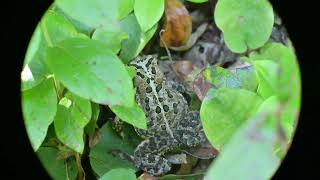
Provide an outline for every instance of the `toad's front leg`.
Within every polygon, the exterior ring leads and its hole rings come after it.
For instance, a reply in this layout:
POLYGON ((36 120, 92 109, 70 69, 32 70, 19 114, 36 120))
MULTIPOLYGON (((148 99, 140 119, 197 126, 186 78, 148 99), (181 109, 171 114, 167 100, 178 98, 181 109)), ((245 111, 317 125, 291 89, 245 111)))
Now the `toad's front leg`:
POLYGON ((154 176, 158 176, 167 173, 171 168, 171 163, 163 156, 165 152, 167 152, 174 148, 177 144, 178 143, 175 139, 171 138, 165 138, 158 136, 160 137, 151 137, 141 142, 137 147, 134 153, 134 162, 135 164, 138 168, 143 170, 154 176))

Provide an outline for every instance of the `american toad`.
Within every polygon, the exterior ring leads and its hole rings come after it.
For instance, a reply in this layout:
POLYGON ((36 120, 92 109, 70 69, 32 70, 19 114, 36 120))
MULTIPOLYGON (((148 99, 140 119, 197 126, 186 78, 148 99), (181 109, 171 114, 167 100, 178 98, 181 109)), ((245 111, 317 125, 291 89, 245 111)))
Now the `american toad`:
POLYGON ((175 85, 175 83, 170 82, 166 82, 164 75, 159 69, 157 63, 157 57, 152 55, 144 55, 137 58, 130 63, 130 65, 136 67, 137 73, 134 82, 136 89, 136 101, 143 109, 147 118, 147 130, 135 128, 136 132, 145 139, 136 148, 133 157, 133 161, 138 168, 156 176, 161 175, 167 172, 171 169, 172 162, 165 158, 164 154, 173 150, 182 149, 188 147, 194 147, 199 145, 206 140, 199 117, 199 113, 194 111, 188 112, 188 104, 184 98, 175 85))

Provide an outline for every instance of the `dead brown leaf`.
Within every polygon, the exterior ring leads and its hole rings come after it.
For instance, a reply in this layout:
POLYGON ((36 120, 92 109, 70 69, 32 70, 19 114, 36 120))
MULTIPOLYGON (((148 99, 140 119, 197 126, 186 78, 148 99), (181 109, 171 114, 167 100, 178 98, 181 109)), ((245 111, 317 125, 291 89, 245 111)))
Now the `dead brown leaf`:
MULTIPOLYGON (((179 1, 181 0, 165 0, 165 7, 164 32, 162 35, 163 40, 166 46, 171 47, 171 46, 176 47, 182 46, 183 45, 187 42, 191 35, 192 31, 192 24, 191 17, 188 12, 184 5, 179 1)), ((162 41, 161 40, 160 46, 164 48, 164 45, 162 41)))

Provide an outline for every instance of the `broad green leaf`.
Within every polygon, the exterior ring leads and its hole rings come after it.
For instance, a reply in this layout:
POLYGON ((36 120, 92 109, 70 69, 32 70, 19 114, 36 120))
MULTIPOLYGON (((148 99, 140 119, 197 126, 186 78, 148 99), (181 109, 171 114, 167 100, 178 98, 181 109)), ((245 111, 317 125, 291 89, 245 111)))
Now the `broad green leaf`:
POLYGON ((84 147, 83 136, 83 131, 85 126, 87 125, 91 118, 91 105, 89 101, 73 94, 69 92, 59 101, 58 110, 54 122, 55 131, 58 138, 61 142, 77 152, 82 153, 84 147))
POLYGON ((78 32, 82 33, 90 37, 91 36, 91 32, 93 32, 94 28, 92 27, 90 27, 79 20, 77 20, 73 18, 67 14, 60 8, 55 4, 53 4, 51 9, 55 12, 61 16, 62 16, 67 20, 76 28, 78 32))
POLYGON ((83 149, 84 149, 83 134, 83 129, 76 121, 72 116, 69 109, 68 108, 64 106, 59 104, 58 107, 57 114, 56 114, 54 122, 55 132, 59 140, 64 144, 77 152, 82 153, 83 149))
POLYGON ((219 0, 215 8, 214 16, 217 26, 221 29, 224 34, 225 41, 227 46, 234 52, 238 53, 242 53, 248 49, 255 49, 260 47, 264 45, 267 41, 271 35, 274 22, 274 16, 272 7, 268 0, 240 0, 219 0))
POLYGON ((109 0, 105 1, 97 0, 84 0, 80 1, 76 0, 55 0, 56 5, 60 8, 69 16, 78 21, 82 22, 86 25, 92 28, 96 28, 102 26, 110 20, 116 19, 118 15, 117 16, 118 13, 117 0, 109 0))
POLYGON ((266 59, 268 59, 280 65, 277 78, 273 83, 276 87, 276 94, 280 101, 282 105, 282 111, 280 115, 281 120, 280 122, 285 132, 286 136, 290 143, 293 132, 296 127, 301 101, 301 82, 299 68, 293 50, 279 43, 269 43, 264 46, 259 52, 252 52, 250 55, 250 59, 257 62, 266 59))
POLYGON ((124 65, 116 55, 106 48, 105 44, 95 40, 73 38, 61 42, 56 46, 48 49, 47 65, 55 75, 56 78, 67 88, 73 93, 79 96, 99 104, 131 106, 134 101, 134 93, 132 81, 124 65))
POLYGON ((255 92, 257 88, 258 85, 258 81, 255 73, 254 68, 251 64, 250 66, 238 67, 237 67, 233 69, 232 70, 223 68, 219 66, 215 66, 210 68, 210 73, 207 69, 207 80, 208 80, 217 87, 240 88, 249 90, 255 92))
POLYGON ((30 89, 36 86, 44 80, 49 72, 45 65, 44 60, 45 58, 47 45, 44 39, 43 34, 39 25, 38 25, 35 30, 29 43, 25 58, 24 63, 23 69, 21 75, 21 89, 22 91, 30 89))
POLYGON ((77 32, 77 31, 73 25, 67 20, 62 16, 51 10, 48 10, 45 14, 40 23, 41 29, 44 35, 44 37, 49 47, 55 45, 61 41, 67 39, 67 38, 78 37, 89 38, 85 35, 77 32))
POLYGON ((126 168, 135 170, 135 168, 134 164, 128 161, 122 160, 120 157, 112 155, 112 151, 117 150, 119 150, 130 155, 132 155, 135 147, 131 146, 132 145, 127 142, 122 140, 119 135, 115 133, 111 126, 110 122, 107 122, 100 130, 101 135, 100 140, 91 150, 89 155, 90 161, 90 163, 94 172, 98 174, 100 176, 102 176, 109 171, 116 168, 126 168))
POLYGON ((120 26, 118 22, 116 21, 110 21, 110 23, 106 24, 103 28, 99 28, 95 30, 92 36, 92 40, 93 39, 99 40, 106 44, 107 48, 116 54, 120 51, 121 45, 121 43, 123 40, 128 38, 128 35, 120 29, 120 26))
POLYGON ((128 72, 128 73, 132 79, 133 78, 136 76, 136 71, 134 67, 132 66, 126 66, 126 68, 128 72))
POLYGON ((152 28, 160 19, 162 17, 164 10, 164 0, 151 0, 153 1, 147 0, 135 0, 134 9, 134 14, 136 15, 137 19, 142 31, 145 32, 152 28))
POLYGON ((211 74, 211 83, 218 87, 218 88, 221 87, 235 88, 239 88, 241 87, 241 83, 228 69, 224 69, 224 68, 218 66, 214 66, 213 71, 211 74))
POLYGON ((128 15, 132 10, 133 12, 134 6, 134 1, 136 0, 117 0, 118 2, 118 19, 122 19, 128 15))
POLYGON ((280 69, 277 84, 279 98, 284 102, 290 98, 294 98, 297 105, 296 107, 299 108, 301 88, 301 83, 299 67, 294 53, 291 49, 279 43, 269 43, 264 46, 259 52, 254 52, 250 54, 250 59, 255 60, 266 60, 264 59, 272 60, 280 65, 280 69))
POLYGON ((255 69, 254 66, 246 66, 248 67, 238 68, 236 70, 235 75, 239 80, 241 83, 241 87, 244 89, 250 90, 251 91, 256 92, 258 85, 258 81, 257 77, 255 73, 255 69))
POLYGON ((133 169, 117 168, 109 171, 100 178, 98 179, 101 180, 119 180, 136 180, 136 178, 135 171, 133 169))
POLYGON ((195 3, 201 3, 209 1, 207 0, 187 0, 187 1, 195 3))
POLYGON ((85 133, 86 133, 90 136, 88 137, 92 137, 95 131, 96 126, 97 128, 97 123, 96 125, 99 116, 100 110, 99 104, 93 103, 91 103, 91 107, 92 115, 90 122, 86 125, 85 129, 85 133))
POLYGON ((38 85, 28 90, 22 92, 22 107, 25 125, 32 146, 35 152, 39 148, 46 136, 49 125, 53 122, 57 109, 57 98, 53 80, 54 79, 50 78, 43 81, 38 85))
POLYGON ((77 169, 76 162, 74 158, 69 158, 65 160, 61 160, 57 158, 58 156, 59 151, 55 148, 47 147, 41 147, 37 152, 37 154, 44 167, 53 180, 57 180, 66 179, 76 179, 77 175, 77 169))
POLYGON ((82 37, 86 38, 87 37, 83 34, 78 33, 71 23, 62 16, 51 10, 48 10, 43 17, 36 29, 29 44, 28 50, 26 56, 24 64, 25 64, 22 73, 22 90, 30 89, 41 82, 49 73, 47 68, 44 62, 45 61, 47 48, 49 46, 55 45, 57 43, 62 40, 73 37, 82 37))
POLYGON ((83 0, 80 2, 77 0, 55 0, 55 2, 59 8, 61 8, 67 15, 76 20, 81 22, 87 26, 94 29, 103 26, 111 20, 119 20, 123 18, 129 14, 133 10, 134 0, 109 0, 105 1, 99 0, 83 0))
POLYGON ((212 145, 220 151, 227 142, 228 142, 235 132, 256 110, 262 101, 260 97, 256 94, 248 90, 240 89, 221 88, 217 90, 210 89, 202 103, 200 111, 200 115, 203 125, 204 131, 212 145))
POLYGON ((90 101, 89 101, 69 92, 65 94, 65 97, 69 99, 72 103, 70 108, 72 116, 76 119, 81 127, 83 127, 87 125, 91 118, 92 112, 91 104, 90 101))
POLYGON ((147 127, 147 123, 145 114, 141 107, 135 103, 134 104, 134 105, 130 107, 118 106, 110 106, 110 109, 122 120, 134 126, 142 129, 146 129, 147 127))
POLYGON ((273 152, 276 136, 276 127, 267 128, 261 124, 265 121, 265 117, 260 114, 251 118, 238 129, 231 138, 229 142, 225 145, 223 149, 217 158, 209 168, 208 172, 204 179, 206 180, 217 179, 231 180, 234 179, 250 179, 270 179, 273 174, 280 164, 279 160, 273 152), (228 171, 226 174, 226 168, 228 171))
POLYGON ((138 55, 148 42, 154 34, 156 31, 158 26, 154 25, 150 30, 145 33, 142 32, 140 27, 134 14, 130 14, 130 15, 123 19, 120 23, 121 28, 129 37, 129 38, 122 41, 121 47, 120 58, 126 63, 128 62, 138 55))
POLYGON ((279 75, 278 74, 279 70, 279 66, 275 62, 268 60, 261 60, 259 61, 255 61, 254 63, 259 83, 257 91, 257 93, 266 99, 267 98, 277 93, 277 87, 278 83, 277 83, 279 75))

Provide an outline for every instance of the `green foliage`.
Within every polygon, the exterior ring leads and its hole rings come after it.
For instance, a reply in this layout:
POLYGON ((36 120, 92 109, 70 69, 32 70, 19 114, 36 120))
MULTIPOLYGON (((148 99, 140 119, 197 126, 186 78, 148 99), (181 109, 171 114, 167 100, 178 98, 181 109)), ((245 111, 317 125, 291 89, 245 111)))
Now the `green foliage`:
POLYGON ((217 90, 212 89, 208 92, 205 98, 202 103, 200 111, 200 116, 203 124, 204 130, 210 142, 219 150, 228 142, 240 125, 242 125, 255 111, 262 101, 260 97, 253 92, 242 89, 221 88, 217 90))
POLYGON ((130 143, 130 142, 122 140, 114 131, 112 128, 110 123, 106 123, 100 130, 101 136, 98 144, 97 144, 91 149, 89 157, 90 159, 90 163, 95 173, 96 173, 100 176, 102 176, 106 173, 113 169, 118 168, 125 168, 135 170, 135 168, 133 164, 128 161, 123 160, 117 156, 112 155, 112 151, 117 150, 119 150, 130 155, 132 155, 134 150, 134 148, 130 143))
POLYGON ((100 111, 100 109, 99 105, 95 103, 91 103, 91 110, 92 114, 90 122, 86 125, 85 129, 85 133, 88 134, 89 137, 92 137, 94 134, 96 126, 97 127, 96 123, 98 119, 100 111))
POLYGON ((49 147, 41 147, 37 152, 37 154, 44 167, 52 178, 55 180, 66 179, 76 179, 77 175, 77 173, 76 162, 74 158, 72 158, 65 160, 59 159, 58 156, 59 151, 55 148, 49 147))
MULTIPOLYGON (((268 59, 274 63, 278 64, 278 71, 275 72, 274 68, 265 73, 270 75, 265 75, 262 83, 267 84, 271 86, 265 85, 266 88, 261 88, 261 92, 268 92, 268 87, 273 87, 274 93, 268 95, 276 95, 282 105, 282 110, 280 114, 281 119, 280 122, 283 128, 288 139, 291 139, 294 128, 296 125, 295 121, 298 116, 301 100, 300 96, 301 92, 301 85, 300 74, 297 62, 293 51, 289 48, 281 44, 277 43, 271 43, 265 45, 260 51, 259 53, 254 52, 250 54, 249 59, 252 60, 256 64, 263 64, 264 59, 268 59)), ((272 64, 270 61, 268 64, 272 64)))
POLYGON ((45 80, 38 85, 31 89, 22 92, 22 99, 23 113, 25 124, 26 129, 34 151, 37 151, 46 136, 49 125, 53 122, 57 109, 57 96, 54 87, 53 77, 45 80))
POLYGON ((91 105, 89 101, 68 92, 65 97, 60 100, 57 111, 54 121, 55 132, 59 140, 70 148, 79 153, 82 153, 84 148, 83 133, 83 128, 87 125, 91 118, 91 105))
POLYGON ((206 177, 203 179, 239 179, 240 176, 242 180, 243 179, 269 179, 273 174, 279 164, 279 160, 273 152, 274 144, 276 137, 276 130, 275 126, 268 128, 260 124, 265 122, 265 116, 261 116, 261 114, 259 114, 249 119, 247 123, 243 124, 235 133, 230 140, 225 146, 222 152, 211 166, 208 171, 206 177), (224 172, 228 168, 228 173, 224 172))
POLYGON ((257 91, 257 93, 263 97, 263 98, 267 98, 271 96, 276 93, 277 90, 276 83, 278 79, 279 66, 275 62, 268 60, 263 60, 259 61, 256 61, 252 63, 255 65, 257 76, 259 81, 259 85, 257 91))
POLYGON ((124 65, 117 56, 106 48, 105 44, 98 41, 86 39, 73 38, 60 42, 57 46, 48 49, 47 65, 55 75, 57 79, 62 82, 64 86, 68 88, 72 92, 82 97, 97 103, 111 105, 118 105, 131 106, 134 100, 133 98, 134 94, 132 81, 124 65), (117 77, 113 75, 117 73, 117 77))
POLYGON ((164 10, 164 0, 151 0, 153 1, 147 0, 135 0, 134 8, 134 12, 137 18, 137 20, 143 32, 147 32, 150 29, 159 21, 163 14, 164 10))
POLYGON ((97 28, 103 26, 111 20, 117 20, 121 19, 131 12, 133 8, 133 0, 110 0, 106 1, 96 0, 84 0, 80 3, 76 0, 55 0, 55 2, 59 8, 60 8, 67 14, 74 19, 82 22, 86 25, 93 28, 97 28))
POLYGON ((119 179, 128 180, 136 180, 136 178, 135 171, 131 169, 119 168, 115 168, 117 169, 113 169, 108 172, 102 176, 99 180, 106 180, 117 179, 121 180, 119 179))
POLYGON ((225 69, 219 66, 215 66, 212 68, 208 68, 207 71, 206 75, 206 79, 217 87, 240 88, 246 89, 251 91, 255 91, 257 87, 258 83, 258 81, 255 75, 255 70, 253 66, 251 66, 235 68, 234 72, 228 69, 225 69))
POLYGON ((219 0, 216 6, 214 14, 216 25, 221 29, 224 34, 225 41, 228 47, 234 52, 238 53, 242 53, 248 49, 254 49, 258 48, 262 46, 266 43, 269 38, 271 34, 274 22, 274 16, 272 7, 270 3, 266 0, 254 0, 256 1, 248 0, 219 0))
MULTIPOLYGON (((278 73, 278 80, 274 82, 277 87, 277 94, 281 100, 286 101, 292 98, 297 100, 294 101, 299 101, 301 88, 300 90, 301 82, 299 68, 293 50, 279 43, 269 43, 264 46, 259 52, 252 52, 249 57, 252 60, 265 60, 265 59, 273 61, 279 65, 281 69, 278 73)), ((299 104, 299 102, 296 103, 299 104)))
POLYGON ((122 44, 121 48, 120 57, 124 62, 128 62, 138 55, 157 30, 157 24, 152 27, 151 29, 146 32, 142 32, 142 31, 134 14, 130 14, 130 15, 123 19, 120 23, 121 29, 125 32, 126 32, 129 37, 129 38, 123 41, 122 44))
POLYGON ((137 127, 142 129, 146 129, 147 127, 147 123, 146 117, 143 110, 142 109, 138 104, 134 103, 134 105, 130 107, 120 106, 111 106, 110 109, 122 120, 137 127))
POLYGON ((128 38, 128 35, 124 32, 121 30, 120 25, 118 21, 114 21, 113 23, 107 24, 102 28, 97 28, 94 32, 92 36, 92 39, 100 40, 101 42, 105 43, 108 49, 109 49, 116 54, 120 51, 121 47, 121 43, 123 40, 128 38))

